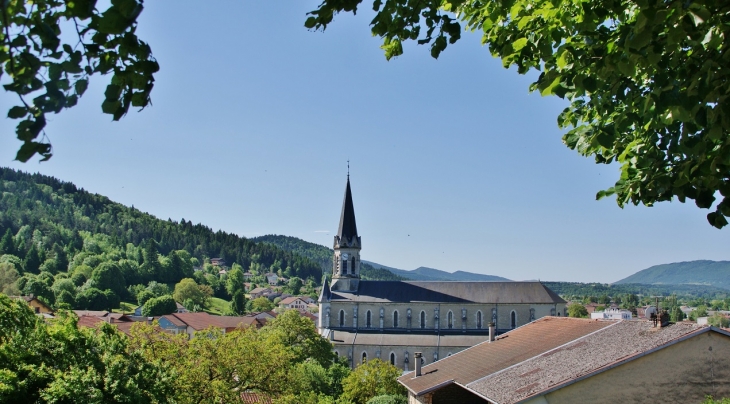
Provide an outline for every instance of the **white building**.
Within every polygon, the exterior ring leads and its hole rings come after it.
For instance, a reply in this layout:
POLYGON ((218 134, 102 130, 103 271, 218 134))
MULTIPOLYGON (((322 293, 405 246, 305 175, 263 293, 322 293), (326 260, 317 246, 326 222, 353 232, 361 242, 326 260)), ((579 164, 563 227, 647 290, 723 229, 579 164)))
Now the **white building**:
POLYGON ((625 320, 631 320, 632 316, 631 311, 625 309, 611 308, 601 312, 595 312, 591 313, 591 319, 602 319, 625 320))

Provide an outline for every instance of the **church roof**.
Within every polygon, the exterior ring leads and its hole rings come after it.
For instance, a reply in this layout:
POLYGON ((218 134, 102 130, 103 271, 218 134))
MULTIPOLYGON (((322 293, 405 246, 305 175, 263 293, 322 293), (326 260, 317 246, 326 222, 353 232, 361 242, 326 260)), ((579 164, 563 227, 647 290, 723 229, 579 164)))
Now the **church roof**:
POLYGON ((523 304, 545 304, 566 303, 557 294, 539 282, 458 282, 436 281, 369 281, 361 280, 359 284, 358 291, 353 293, 338 291, 331 291, 331 301, 376 302, 422 302, 445 303, 523 304))
POLYGON ((341 215, 337 236, 342 240, 346 240, 349 241, 358 238, 353 202, 350 185, 349 177, 348 177, 341 215))

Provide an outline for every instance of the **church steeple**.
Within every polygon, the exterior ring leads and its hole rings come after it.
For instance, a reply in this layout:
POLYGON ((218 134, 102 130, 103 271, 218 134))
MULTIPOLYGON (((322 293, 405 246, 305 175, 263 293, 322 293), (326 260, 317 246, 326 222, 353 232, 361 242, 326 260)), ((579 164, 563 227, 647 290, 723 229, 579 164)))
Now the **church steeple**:
POLYGON ((349 178, 349 174, 348 177, 341 213, 338 232, 335 238, 335 248, 341 246, 356 247, 354 246, 360 247, 360 238, 358 235, 353 203, 349 178))
POLYGON ((333 279, 331 287, 332 291, 348 291, 352 292, 357 291, 360 275, 360 260, 361 238, 358 234, 357 229, 351 189, 348 172, 348 176, 339 225, 337 234, 334 238, 333 279))

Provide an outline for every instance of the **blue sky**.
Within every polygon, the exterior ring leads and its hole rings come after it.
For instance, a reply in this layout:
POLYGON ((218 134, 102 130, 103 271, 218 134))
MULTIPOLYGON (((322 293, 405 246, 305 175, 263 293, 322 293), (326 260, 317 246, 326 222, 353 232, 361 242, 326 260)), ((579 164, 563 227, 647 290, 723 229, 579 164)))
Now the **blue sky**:
MULTIPOLYGON (((149 42, 161 66, 152 96, 153 106, 115 123, 99 109, 108 77, 96 77, 78 106, 52 118, 47 128, 56 155, 46 164, 12 162, 19 144, 12 135, 15 121, 0 119, 0 165, 52 175, 163 218, 187 219, 248 237, 281 233, 329 246, 336 231, 350 159, 352 187, 364 259, 404 269, 426 266, 450 271, 461 270, 524 279, 613 282, 654 264, 700 259, 729 260, 730 230, 713 230, 705 220, 706 211, 679 202, 619 209, 612 198, 595 202, 595 193, 612 185, 618 175, 618 166, 599 166, 563 146, 556 119, 565 102, 528 93, 531 77, 507 70, 480 45, 478 35, 467 34, 434 61, 426 47, 408 44, 402 57, 386 62, 367 25, 372 16, 367 6, 356 15, 340 15, 324 33, 304 29, 305 13, 317 7, 318 1, 222 1, 210 8, 197 1, 146 1, 138 34, 149 42)), ((3 109, 16 101, 4 93, 0 97, 3 109)))

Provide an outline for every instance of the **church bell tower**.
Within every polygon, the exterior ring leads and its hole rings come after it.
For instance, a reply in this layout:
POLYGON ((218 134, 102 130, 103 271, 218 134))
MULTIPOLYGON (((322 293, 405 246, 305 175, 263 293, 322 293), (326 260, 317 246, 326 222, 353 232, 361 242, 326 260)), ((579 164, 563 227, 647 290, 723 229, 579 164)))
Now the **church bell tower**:
POLYGON ((338 232, 334 239, 333 275, 331 286, 331 291, 357 292, 360 278, 360 261, 361 239, 358 235, 357 230, 349 177, 348 173, 347 182, 340 220, 338 232))

